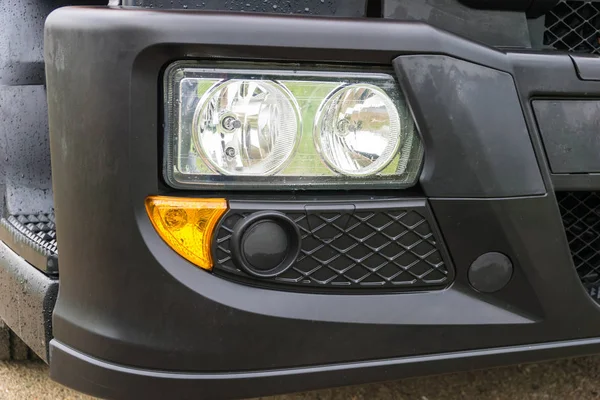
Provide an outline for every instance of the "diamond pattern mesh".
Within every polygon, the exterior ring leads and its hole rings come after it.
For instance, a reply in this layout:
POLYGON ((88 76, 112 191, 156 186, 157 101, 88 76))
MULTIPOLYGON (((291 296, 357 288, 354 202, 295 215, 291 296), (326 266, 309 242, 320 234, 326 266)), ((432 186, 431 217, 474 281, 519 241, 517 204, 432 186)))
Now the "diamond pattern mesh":
POLYGON ((600 192, 559 192, 556 193, 561 214, 574 264, 578 274, 585 288, 589 291, 597 291, 600 284, 600 192))
MULTIPOLYGON (((436 240, 428 221, 419 211, 407 209, 359 210, 353 212, 335 211, 306 212, 302 210, 285 212, 297 225, 301 233, 301 253, 293 266, 278 276, 260 281, 273 283, 300 286, 316 286, 324 288, 407 288, 441 286, 449 283, 449 272, 438 248, 436 240)), ((230 240, 234 225, 251 212, 231 210, 224 218, 216 235, 214 272, 251 278, 233 264, 230 249, 230 240)))
POLYGON ((590 53, 600 54, 600 3, 594 3, 587 1, 562 1, 546 15, 545 24, 546 29, 544 35, 544 45, 551 46, 557 49, 571 52, 590 53))

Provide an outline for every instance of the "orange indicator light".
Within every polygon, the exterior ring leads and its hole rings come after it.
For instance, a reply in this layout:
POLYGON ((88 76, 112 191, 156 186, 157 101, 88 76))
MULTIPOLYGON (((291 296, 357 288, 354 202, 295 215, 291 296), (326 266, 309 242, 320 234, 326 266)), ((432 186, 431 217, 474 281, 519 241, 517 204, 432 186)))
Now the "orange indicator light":
POLYGON ((174 250, 180 255, 202 269, 211 270, 213 265, 211 254, 211 244, 214 229, 221 217, 227 211, 227 203, 225 199, 213 199, 179 198, 163 196, 149 196, 145 202, 147 212, 152 223, 161 238, 174 250))

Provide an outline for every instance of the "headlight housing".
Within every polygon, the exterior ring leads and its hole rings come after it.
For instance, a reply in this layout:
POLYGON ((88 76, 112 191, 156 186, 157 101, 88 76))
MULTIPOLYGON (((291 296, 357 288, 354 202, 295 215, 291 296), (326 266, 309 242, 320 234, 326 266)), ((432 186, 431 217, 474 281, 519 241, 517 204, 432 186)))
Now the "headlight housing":
POLYGON ((165 141, 164 178, 170 186, 183 189, 196 189, 220 187, 226 189, 317 189, 374 187, 399 188, 411 186, 415 183, 422 163, 423 151, 412 117, 392 75, 381 70, 355 72, 347 68, 337 71, 332 67, 321 66, 316 70, 269 64, 268 69, 257 69, 257 65, 219 64, 212 67, 190 62, 177 62, 165 71, 165 141))

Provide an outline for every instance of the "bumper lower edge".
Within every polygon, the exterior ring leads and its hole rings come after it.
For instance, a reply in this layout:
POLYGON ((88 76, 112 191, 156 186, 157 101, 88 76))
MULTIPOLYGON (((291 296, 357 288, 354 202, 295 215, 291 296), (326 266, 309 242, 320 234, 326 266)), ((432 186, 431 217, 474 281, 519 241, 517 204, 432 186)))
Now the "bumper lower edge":
POLYGON ((160 399, 167 391, 174 398, 195 398, 201 393, 204 398, 216 399, 237 396, 247 397, 339 386, 389 380, 397 378, 453 372, 471 369, 538 361, 546 359, 572 357, 600 352, 600 338, 585 339, 509 347, 382 360, 274 370, 221 373, 198 373, 168 372, 141 369, 113 364, 83 354, 55 340, 50 341, 51 377, 58 382, 83 392, 104 398, 119 399, 133 398, 160 399))

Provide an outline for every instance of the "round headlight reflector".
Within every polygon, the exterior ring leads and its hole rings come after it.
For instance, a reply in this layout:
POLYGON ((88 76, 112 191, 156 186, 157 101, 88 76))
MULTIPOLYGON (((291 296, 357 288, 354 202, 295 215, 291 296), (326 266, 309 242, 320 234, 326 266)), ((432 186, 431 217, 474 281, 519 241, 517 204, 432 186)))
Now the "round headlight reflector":
POLYGON ((202 97, 196 109, 193 128, 195 145, 205 158, 210 167, 225 175, 271 175, 280 170, 290 158, 297 144, 301 130, 300 116, 297 104, 287 89, 275 81, 232 79, 217 84, 202 97))
POLYGON ((316 146, 327 165, 335 171, 341 174, 351 176, 362 176, 373 175, 385 168, 397 155, 401 140, 401 127, 399 113, 392 99, 379 87, 369 84, 353 84, 339 87, 323 101, 318 110, 314 130, 314 138, 316 146))

